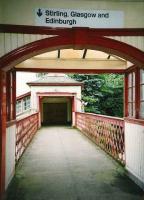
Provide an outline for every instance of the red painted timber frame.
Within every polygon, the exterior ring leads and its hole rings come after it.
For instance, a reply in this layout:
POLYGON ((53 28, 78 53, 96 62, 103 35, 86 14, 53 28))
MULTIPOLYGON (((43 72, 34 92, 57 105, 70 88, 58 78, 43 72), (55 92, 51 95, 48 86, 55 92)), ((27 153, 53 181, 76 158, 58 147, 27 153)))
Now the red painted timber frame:
POLYGON ((5 167, 6 151, 6 73, 0 70, 0 198, 2 199, 5 189, 5 167))
POLYGON ((15 68, 16 71, 27 72, 36 72, 38 73, 43 72, 41 73, 45 72, 52 73, 50 72, 55 73, 53 72, 58 73, 72 73, 87 74, 99 74, 104 73, 102 74, 109 73, 124 74, 125 72, 125 70, 121 69, 114 69, 116 70, 112 69, 114 70, 108 69, 105 70, 101 69, 46 69, 36 68, 38 69, 30 68, 15 68))
MULTIPOLYGON (((0 33, 20 33, 35 34, 39 34, 58 35, 53 37, 33 42, 16 49, 12 51, 0 58, 0 69, 7 71, 13 68, 17 64, 33 56, 49 51, 60 49, 70 48, 77 49, 93 49, 102 51, 119 56, 131 62, 140 67, 143 67, 144 61, 144 52, 136 48, 122 42, 117 41, 103 36, 144 36, 144 29, 101 29, 79 28, 70 28, 72 29, 59 28, 35 27, 31 26, 11 25, 4 25, 0 24, 0 33)), ((3 86, 5 78, 5 73, 0 70, 0 95, 0 108, 2 113, 0 116, 0 148, 1 152, 0 157, 0 196, 2 199, 2 193, 4 192, 5 168, 5 148, 6 142, 5 144, 6 128, 6 95, 3 90, 3 86), (1 79, 2 76, 4 79, 1 79)), ((124 73, 124 70, 115 70, 111 71, 101 70, 102 71, 94 70, 88 70, 83 71, 78 69, 78 70, 74 72, 87 73, 91 72, 96 73, 100 72, 101 73, 109 72, 118 73, 124 73)), ((60 72, 64 72, 64 70, 55 69, 60 72)), ((27 70, 32 71, 32 68, 27 70)), ((20 69, 24 71, 26 69, 20 69)), ((40 68, 36 70, 41 70, 40 68)))
MULTIPOLYGON (((72 102, 72 113, 75 112, 76 109, 75 104, 76 106, 76 101, 75 99, 76 93, 62 92, 38 92, 37 94, 36 92, 38 99, 37 97, 39 104, 38 102, 39 108, 39 118, 41 123, 42 121, 42 101, 44 97, 69 97, 72 102)), ((73 118, 73 113, 72 116, 72 123, 74 119, 73 118)))
POLYGON ((17 97, 16 96, 16 100, 20 100, 24 98, 25 97, 31 96, 31 92, 28 92, 24 94, 17 97))
MULTIPOLYGON (((102 51, 119 56, 135 64, 135 65, 143 67, 144 59, 144 52, 136 48, 122 42, 117 41, 97 34, 95 29, 83 28, 73 28, 71 29, 60 29, 53 30, 53 33, 57 34, 57 31, 59 31, 59 35, 53 37, 40 40, 33 42, 16 49, 0 58, 0 68, 7 68, 7 70, 14 67, 17 64, 33 56, 46 52, 59 49, 73 48, 74 49, 82 49, 86 48, 89 49, 93 49, 102 51)), ((105 29, 105 35, 107 36, 108 34, 105 29)), ((118 30, 116 34, 117 36, 118 34, 118 30)), ((113 70, 113 73, 115 73, 115 70, 113 70)), ((143 29, 142 32, 140 33, 143 33, 143 29)), ((120 69, 119 72, 121 71, 120 69)))
POLYGON ((124 94, 125 92, 124 98, 125 96, 125 116, 124 114, 125 118, 126 116, 125 121, 142 125, 144 125, 144 118, 143 120, 140 116, 140 69, 142 69, 135 66, 133 66, 128 70, 126 71, 125 76, 125 84, 124 88, 125 86, 124 94), (133 72, 135 73, 135 86, 137 86, 135 90, 135 117, 131 117, 131 119, 128 115, 128 75, 133 72))
POLYGON ((37 92, 37 94, 36 92, 37 96, 46 97, 71 97, 76 95, 76 93, 62 92, 37 92))
POLYGON ((7 104, 6 102, 7 112, 7 121, 15 120, 16 116, 16 112, 15 108, 16 106, 16 71, 8 71, 6 74, 6 95, 7 99, 6 97, 7 104))
POLYGON ((26 83, 30 86, 81 86, 81 87, 85 84, 81 83, 44 83, 40 82, 36 83, 32 82, 28 83, 30 82, 26 83))
MULTIPOLYGON (((71 28, 55 28, 48 27, 42 26, 36 26, 22 25, 4 24, 0 24, 0 33, 16 33, 33 34, 38 34, 42 35, 46 34, 53 35, 63 35, 68 34, 71 32, 71 28)), ((122 28, 124 29, 118 28, 97 28, 99 29, 85 27, 78 28, 80 29, 89 29, 98 36, 106 36, 104 35, 111 36, 144 36, 144 28, 122 28)), ((76 29, 74 28, 72 28, 72 29, 76 29)))

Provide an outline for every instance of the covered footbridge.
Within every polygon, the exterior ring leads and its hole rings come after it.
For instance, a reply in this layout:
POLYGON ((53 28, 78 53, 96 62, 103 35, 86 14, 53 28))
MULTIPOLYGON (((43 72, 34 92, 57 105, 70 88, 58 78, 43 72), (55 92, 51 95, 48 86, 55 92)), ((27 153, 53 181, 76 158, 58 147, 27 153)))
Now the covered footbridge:
MULTIPOLYGON (((72 112, 74 121, 72 125, 83 132, 80 133, 74 130, 73 137, 81 138, 82 146, 75 145, 69 149, 67 145, 62 147, 67 149, 69 153, 61 149, 59 152, 63 152, 62 159, 67 160, 65 164, 69 170, 65 178, 70 177, 69 183, 65 184, 68 190, 68 185, 72 186, 72 190, 67 191, 66 197, 70 196, 71 191, 74 195, 74 199, 95 199, 94 194, 99 199, 110 198, 109 190, 114 195, 113 199, 117 199, 116 194, 119 190, 120 199, 141 199, 141 192, 137 193, 134 185, 133 190, 121 186, 133 184, 126 179, 124 174, 123 179, 118 179, 110 175, 116 170, 114 162, 94 146, 87 140, 83 140, 82 133, 92 140, 115 159, 122 164, 127 171, 127 174, 142 188, 144 188, 144 79, 144 2, 140 0, 122 1, 115 2, 111 1, 86 1, 82 0, 74 1, 56 1, 42 0, 40 4, 39 1, 17 1, 1 0, 0 5, 0 114, 0 198, 2 199, 15 173, 15 165, 40 126, 39 115, 39 111, 19 120, 16 119, 16 71, 39 72, 83 73, 117 73, 124 74, 124 118, 121 119, 87 113, 76 112, 74 108, 72 112), (67 13, 72 13, 74 9, 84 9, 76 12, 86 13, 89 8, 89 14, 95 12, 100 14, 96 21, 91 20, 86 23, 86 19, 81 19, 80 23, 61 27, 59 23, 53 24, 48 22, 50 17, 55 18, 55 16, 48 16, 49 18, 44 21, 44 14, 49 15, 47 11, 52 10, 58 10, 53 13, 66 13, 66 17, 72 16, 67 13), (77 158, 72 151, 78 148, 80 152, 80 161, 76 162, 77 158), (88 146, 90 158, 82 154, 82 150, 85 151, 85 145, 88 146), (101 198, 100 191, 103 193, 103 185, 106 192, 105 197, 101 198), (71 168, 80 163, 76 173, 71 168), (101 153, 103 160, 103 168, 101 162, 98 158, 101 153), (44 53, 49 53, 48 59, 43 56, 44 53), (82 180, 83 173, 87 179, 89 181, 82 180), (78 53, 71 57, 71 51, 78 53), (100 189, 98 193, 94 192, 94 188, 100 189), (86 162, 91 170, 87 171, 86 162), (101 173, 94 165, 102 169, 101 173), (110 171, 105 171, 105 164, 110 171), (87 189, 92 192, 86 194, 87 189), (71 156, 72 164, 68 155, 71 156), (84 171, 81 170, 84 164, 84 171), (108 175, 103 177, 103 173, 108 175), (80 187, 78 192, 78 183, 80 187)), ((58 190, 61 186, 61 191, 65 188, 61 183, 66 181, 58 175, 57 182, 50 176, 48 180, 43 180, 43 186, 48 185, 48 192, 51 199, 57 199, 53 195, 58 195, 58 190)), ((25 163, 24 168, 19 170, 28 170, 26 166, 33 153, 32 149, 41 146, 36 137, 41 137, 41 141, 45 136, 44 129, 41 129, 29 148, 21 161, 25 163)), ((51 131, 48 135, 49 139, 54 140, 50 137, 58 136, 61 142, 66 139, 69 145, 70 133, 62 135, 54 134, 51 131)), ((25 186, 18 185, 18 191, 22 191, 20 197, 14 197, 20 199, 24 198, 29 200, 30 190, 26 198, 25 186)), ((31 194, 40 192, 40 187, 36 187, 38 180, 35 174, 35 184, 31 184, 31 194)), ((46 160, 46 164, 51 163, 47 166, 51 171, 54 162, 59 162, 58 158, 50 160, 46 160)), ((40 160, 43 157, 46 146, 37 153, 40 160)), ((25 179, 29 181, 28 177, 22 175, 21 180, 25 179)), ((43 187, 43 193, 47 200, 47 195, 43 187)), ((17 178, 23 171, 17 171, 17 178)), ((49 155, 52 154, 53 148, 49 151, 49 155)), ((57 149, 53 157, 57 157, 57 149)), ((34 170, 38 172, 35 165, 33 165, 34 170)), ((31 199, 35 198, 32 194, 31 199)))

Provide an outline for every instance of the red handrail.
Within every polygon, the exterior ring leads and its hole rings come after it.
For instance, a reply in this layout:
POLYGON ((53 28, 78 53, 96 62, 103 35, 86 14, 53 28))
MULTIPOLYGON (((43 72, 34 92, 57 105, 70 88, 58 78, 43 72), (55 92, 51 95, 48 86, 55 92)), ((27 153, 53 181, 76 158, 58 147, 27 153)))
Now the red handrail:
POLYGON ((35 113, 31 115, 19 120, 17 120, 16 125, 16 163, 19 160, 26 148, 32 139, 36 132, 38 128, 38 122, 39 116, 38 118, 38 113, 35 113))
POLYGON ((76 127, 82 131, 84 133, 98 145, 108 153, 114 158, 119 161, 123 164, 125 163, 125 155, 124 136, 124 119, 120 118, 107 116, 103 115, 99 115, 91 113, 85 113, 77 112, 76 115, 76 127))

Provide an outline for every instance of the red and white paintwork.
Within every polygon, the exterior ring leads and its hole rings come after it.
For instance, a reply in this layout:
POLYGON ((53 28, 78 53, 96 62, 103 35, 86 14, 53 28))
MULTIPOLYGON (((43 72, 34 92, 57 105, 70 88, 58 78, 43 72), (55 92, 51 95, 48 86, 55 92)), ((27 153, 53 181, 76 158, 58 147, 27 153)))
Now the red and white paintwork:
MULTIPOLYGON (((105 36, 115 36, 120 35, 133 36, 131 35, 139 36, 144 35, 144 29, 126 29, 122 30, 116 29, 91 29, 83 28, 61 29, 55 29, 36 27, 15 26, 9 25, 1 25, 0 32, 12 32, 15 30, 16 33, 37 33, 41 34, 46 33, 51 33, 58 36, 39 40, 20 47, 8 53, 0 58, 0 108, 1 112, 0 119, 0 147, 1 151, 0 158, 0 192, 1 197, 5 189, 5 165, 6 151, 5 153, 6 145, 6 118, 9 120, 15 119, 15 101, 16 103, 15 94, 15 72, 10 72, 12 73, 13 81, 11 82, 9 70, 13 69, 15 65, 35 55, 49 51, 59 49, 69 48, 78 49, 82 49, 86 48, 99 50, 102 51, 119 56, 131 62, 138 67, 144 67, 144 53, 143 51, 123 42, 117 41, 116 40, 104 37, 105 36), (13 89, 13 93, 11 95, 11 90, 8 89, 10 84, 13 89), (7 103, 7 115, 6 112, 6 101, 7 103), (7 70, 7 75, 5 74, 7 70), (6 76, 8 77, 6 80, 6 76)), ((120 73, 125 73, 126 71, 122 70, 116 71, 118 70, 108 71, 105 69, 100 71, 96 70, 79 70, 79 69, 72 72, 83 73, 103 73, 107 72, 120 73)), ((128 135, 131 129, 127 128, 125 134, 128 135)), ((127 102, 127 92, 125 89, 125 96, 126 94, 125 102, 127 102)), ((127 103, 125 107, 125 113, 127 117, 127 103)), ((141 126, 140 130, 141 134, 144 130, 143 126, 141 126)), ((127 84, 127 75, 124 83, 127 84)), ((62 72, 69 72, 69 70, 63 70, 62 72)), ((136 143, 134 136, 133 138, 133 143, 136 143)), ((143 151, 141 148, 141 152, 137 152, 141 155, 143 151)), ((135 176, 139 177, 136 171, 135 176)), ((41 69, 37 69, 37 71, 41 72, 41 69)), ((75 106, 75 103, 73 103, 73 110, 75 106)), ((133 121, 133 126, 135 126, 135 121, 133 121)), ((133 171, 129 166, 128 169, 131 169, 131 173, 133 171)), ((127 156, 126 158, 126 167, 127 165, 127 156)), ((55 69, 55 71, 59 71, 59 69, 55 69)), ((137 110, 139 106, 137 102, 137 110)), ((135 148, 135 152, 139 150, 135 148)), ((51 72, 51 69, 46 70, 51 72)), ((129 136, 126 140, 128 141, 129 136)), ((24 68, 20 70, 25 70, 24 68)), ((32 69, 27 69, 28 71, 32 69)), ((139 94, 137 94, 138 99, 139 94)), ((139 122, 141 120, 136 120, 139 122)), ((126 154, 129 156, 129 153, 126 154)), ((133 154, 133 152, 130 153, 133 154)))

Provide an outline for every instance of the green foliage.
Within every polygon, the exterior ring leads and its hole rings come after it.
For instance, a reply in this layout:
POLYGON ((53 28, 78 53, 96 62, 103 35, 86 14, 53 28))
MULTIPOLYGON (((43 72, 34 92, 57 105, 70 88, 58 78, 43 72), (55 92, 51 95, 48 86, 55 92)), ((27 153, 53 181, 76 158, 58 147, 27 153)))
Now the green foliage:
POLYGON ((122 75, 112 74, 99 74, 91 75, 77 74, 73 74, 68 76, 71 76, 69 77, 76 79, 74 80, 80 81, 84 83, 84 88, 82 92, 82 97, 83 101, 87 102, 87 104, 85 107, 85 111, 94 113, 107 115, 121 117, 123 116, 123 77, 122 75))

